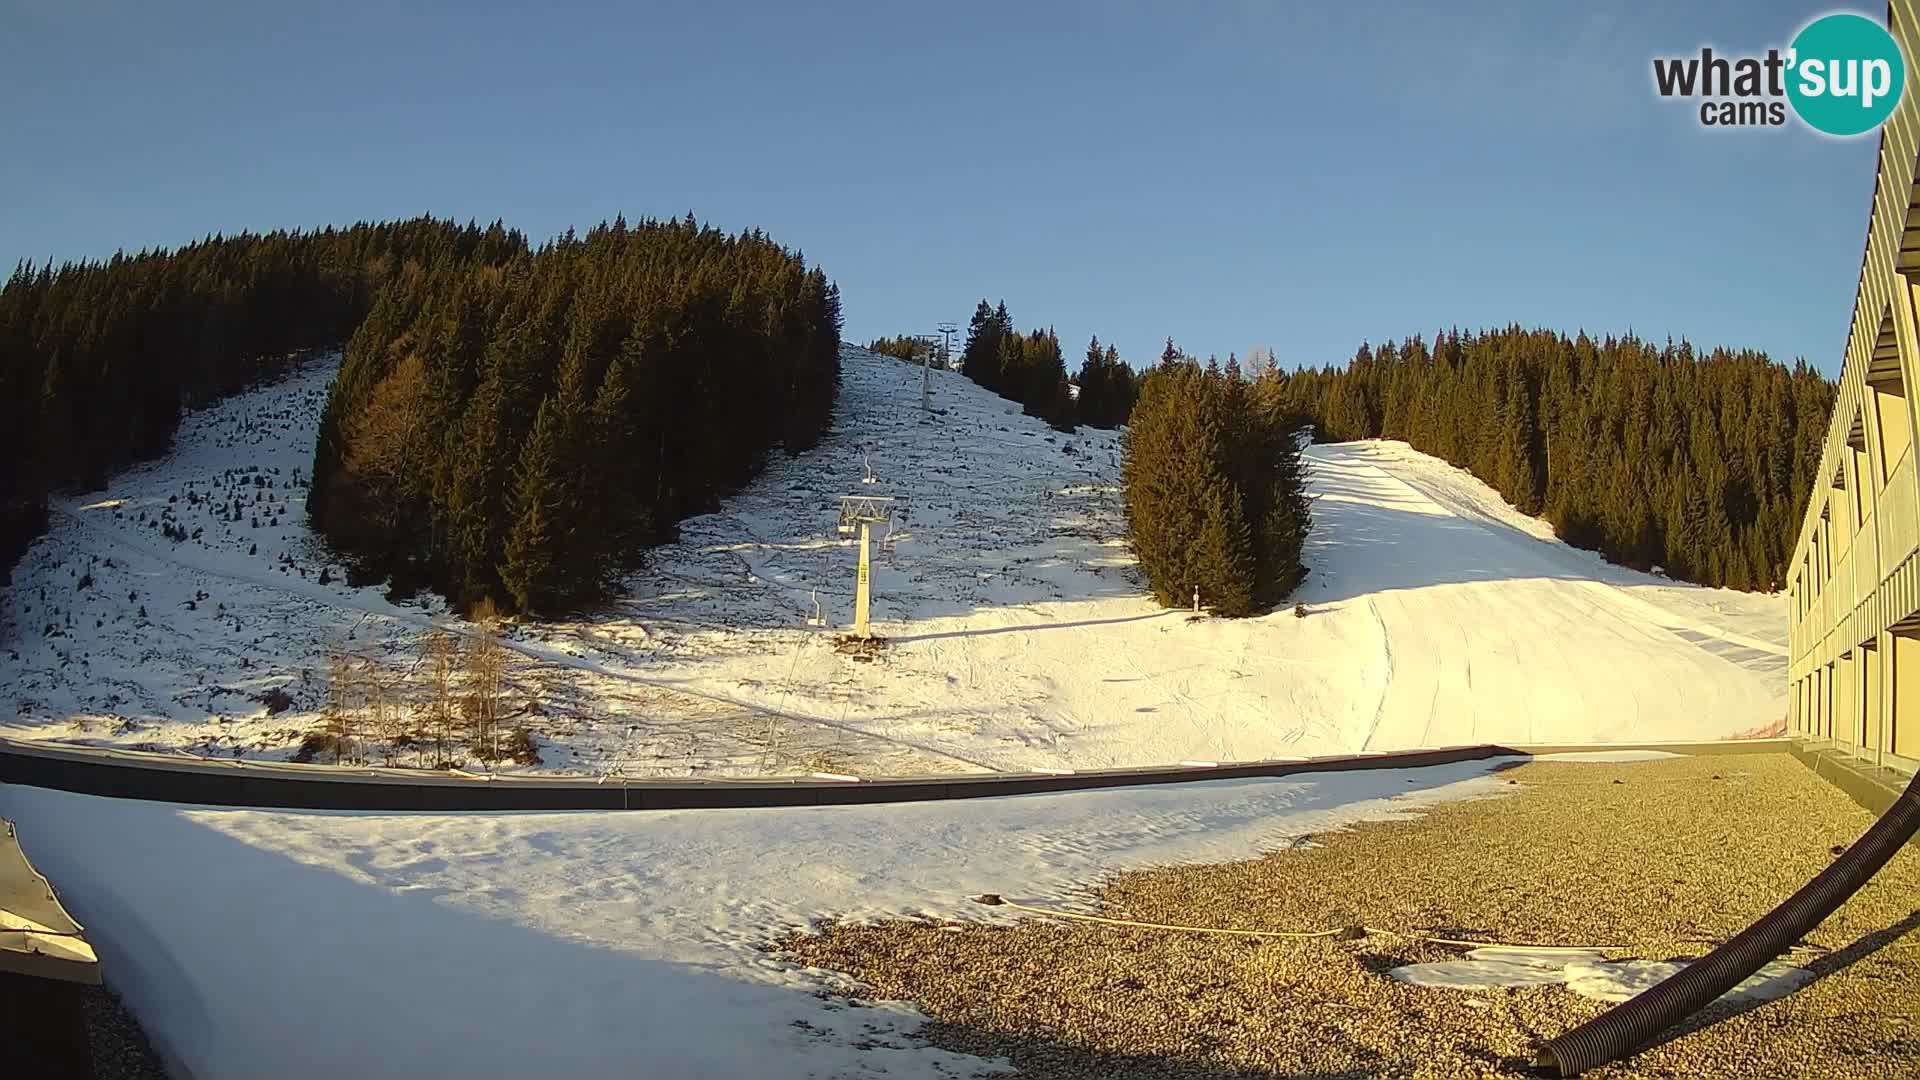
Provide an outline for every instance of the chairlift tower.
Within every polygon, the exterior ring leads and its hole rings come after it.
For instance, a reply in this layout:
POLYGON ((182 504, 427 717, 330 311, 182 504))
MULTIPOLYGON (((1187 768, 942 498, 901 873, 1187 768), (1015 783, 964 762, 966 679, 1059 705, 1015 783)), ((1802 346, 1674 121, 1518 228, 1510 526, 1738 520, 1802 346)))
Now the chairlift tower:
POLYGON ((945 321, 938 324, 937 331, 941 338, 941 357, 944 369, 953 370, 952 355, 952 344, 954 337, 960 332, 957 323, 949 321, 945 321))
POLYGON ((849 495, 841 497, 838 530, 840 537, 850 538, 857 534, 859 549, 853 634, 857 638, 870 639, 870 539, 872 525, 892 522, 897 514, 905 515, 904 501, 889 496, 849 495))
POLYGON ((930 369, 935 347, 935 337, 931 335, 919 335, 916 339, 924 348, 920 406, 923 411, 931 411, 930 390, 930 369))
POLYGON ((943 370, 951 370, 951 338, 958 330, 957 323, 943 322, 938 325, 935 335, 921 335, 917 339, 925 345, 926 351, 923 361, 923 375, 921 391, 921 408, 925 411, 931 411, 930 390, 930 369, 937 341, 943 370))

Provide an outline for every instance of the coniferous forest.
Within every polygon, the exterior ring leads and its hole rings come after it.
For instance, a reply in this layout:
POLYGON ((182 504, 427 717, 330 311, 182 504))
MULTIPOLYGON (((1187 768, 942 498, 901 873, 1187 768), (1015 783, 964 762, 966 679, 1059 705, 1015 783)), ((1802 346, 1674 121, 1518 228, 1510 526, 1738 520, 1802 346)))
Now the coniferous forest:
POLYGON ((1246 616, 1267 609, 1285 597, 1306 573, 1300 555, 1311 524, 1304 467, 1291 424, 1279 412, 1261 407, 1254 384, 1244 378, 1237 362, 1203 367, 1168 344, 1168 357, 1141 379, 1123 443, 1122 475, 1129 542, 1158 602, 1169 607, 1185 606, 1195 598, 1215 615, 1246 616))
POLYGON ((1095 335, 1090 340, 1082 365, 1075 379, 1079 394, 1075 403, 1079 422, 1096 428, 1111 429, 1127 423, 1138 393, 1139 376, 1121 360, 1117 348, 1111 345, 1103 346, 1095 335))
POLYGON ((421 266, 444 262, 497 262, 525 250, 524 238, 495 224, 489 229, 423 218, 342 228, 212 237, 184 247, 35 269, 21 264, 0 291, 0 475, 0 581, 45 526, 49 491, 99 488, 116 468, 163 455, 169 448, 184 405, 205 404, 278 373, 292 354, 343 342, 389 283, 421 266))
POLYGON ((0 295, 0 579, 45 527, 49 492, 98 489, 117 468, 167 453, 184 407, 205 404, 279 374, 296 354, 346 345, 345 359, 321 424, 308 507, 312 523, 354 560, 362 576, 433 587, 463 604, 485 598, 512 610, 559 610, 593 597, 618 566, 751 477, 770 448, 806 449, 827 424, 838 384, 839 296, 822 272, 757 232, 727 236, 688 220, 602 225, 582 239, 571 233, 535 251, 517 231, 430 219, 212 238, 180 248, 13 272, 0 295))
POLYGON ((1696 352, 1687 342, 1658 346, 1630 337, 1596 339, 1514 327, 1477 333, 1446 332, 1431 347, 1419 338, 1362 348, 1347 366, 1277 374, 1274 407, 1313 423, 1318 441, 1395 438, 1470 471, 1526 513, 1543 514, 1566 541, 1638 570, 1659 566, 1675 578, 1745 590, 1777 590, 1807 500, 1834 396, 1834 385, 1802 361, 1790 368, 1752 350, 1696 352))
MULTIPOLYGON (((1122 361, 1116 348, 1092 338, 1079 371, 1068 379, 1064 399, 1060 377, 1067 378, 1057 339, 1050 330, 1022 337, 1014 332, 1003 302, 993 309, 982 299, 973 317, 960 362, 961 370, 979 384, 1023 405, 1023 412, 1044 418, 1061 430, 1071 430, 1076 423, 1110 430, 1126 423, 1137 392, 1138 375, 1122 361)), ((901 335, 874 339, 865 347, 870 351, 916 364, 926 359, 932 347, 925 338, 901 335)))
POLYGON ((680 518, 708 510, 755 475, 769 450, 798 453, 813 445, 830 420, 838 383, 841 318, 838 292, 821 271, 756 231, 730 236, 688 220, 602 225, 580 239, 571 234, 505 263, 433 266, 383 292, 350 341, 316 444, 309 517, 334 543, 357 556, 363 572, 428 585, 462 604, 488 600, 511 609, 548 614, 589 602, 647 546, 671 537, 680 518))
POLYGON ((1003 300, 995 309, 982 299, 972 317, 962 353, 962 371, 969 379, 1009 400, 1022 404, 1024 414, 1037 417, 1061 431, 1071 431, 1076 427, 1075 404, 1069 386, 1063 354, 1053 329, 1035 330, 1023 336, 1015 328, 1003 300))

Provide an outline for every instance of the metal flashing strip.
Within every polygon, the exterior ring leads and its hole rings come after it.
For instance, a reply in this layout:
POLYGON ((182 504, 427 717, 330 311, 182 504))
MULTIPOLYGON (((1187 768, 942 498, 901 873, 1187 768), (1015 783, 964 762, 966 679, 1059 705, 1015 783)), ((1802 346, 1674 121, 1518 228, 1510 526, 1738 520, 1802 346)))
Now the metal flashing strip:
POLYGON ((1788 751, 1792 740, 1747 740, 1721 743, 1601 744, 1539 746, 1491 744, 1324 757, 1066 772, 990 773, 951 776, 715 779, 698 780, 457 774, 398 769, 183 759, 178 755, 0 740, 0 782, 99 796, 191 804, 272 808, 438 812, 510 810, 626 810, 840 805, 930 801, 1365 770, 1415 768, 1558 752, 1652 750, 1686 754, 1788 751))

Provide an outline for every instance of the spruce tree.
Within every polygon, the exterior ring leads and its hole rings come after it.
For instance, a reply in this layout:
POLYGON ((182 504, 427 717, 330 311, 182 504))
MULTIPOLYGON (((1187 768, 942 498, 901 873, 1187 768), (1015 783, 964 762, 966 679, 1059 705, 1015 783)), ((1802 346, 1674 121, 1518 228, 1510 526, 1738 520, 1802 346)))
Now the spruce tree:
POLYGON ((1137 392, 1138 378, 1121 360, 1116 346, 1109 344, 1106 350, 1103 367, 1109 397, 1106 415, 1108 421, 1104 426, 1113 427, 1125 424, 1131 412, 1137 392))
POLYGON ((1079 390, 1077 402, 1078 419, 1082 423, 1098 427, 1111 427, 1112 392, 1109 387, 1104 367, 1105 361, 1101 345, 1096 335, 1090 338, 1085 356, 1076 380, 1079 390))
POLYGON ((1071 432, 1075 428, 1074 404, 1069 391, 1064 361, 1057 338, 1051 328, 1044 331, 1034 331, 1024 342, 1022 352, 1022 405, 1025 413, 1045 420, 1058 430, 1071 432))
POLYGON ((585 559, 592 554, 581 550, 581 514, 578 466, 572 450, 579 436, 578 400, 574 394, 558 393, 541 404, 530 437, 524 445, 515 470, 515 488, 508 507, 512 523, 502 547, 501 580, 517 610, 543 614, 564 610, 588 593, 595 564, 585 559))
POLYGON ((1027 339, 1016 333, 1003 333, 998 336, 998 347, 995 384, 991 387, 1002 397, 1017 402, 1021 401, 1027 386, 1027 339))
POLYGON ((997 312, 983 298, 979 302, 971 319, 962 354, 962 371, 970 380, 990 390, 1000 390, 1001 358, 1001 339, 1007 333, 1006 310, 1003 300, 997 312))
POLYGON ((503 515, 505 467, 503 462, 501 431, 505 423, 505 402, 500 382, 490 375, 483 379, 473 399, 468 404, 459 427, 448 432, 446 452, 454 463, 436 531, 445 535, 445 547, 439 551, 439 577, 451 587, 461 607, 496 594, 499 536, 497 523, 503 515))
POLYGON ((589 477, 593 483, 588 495, 594 510, 596 546, 602 559, 631 567, 651 541, 653 527, 648 500, 636 497, 642 442, 641 431, 634 419, 628 360, 634 354, 624 349, 608 367, 589 410, 589 477))
POLYGON ((1122 472, 1130 543, 1157 601, 1167 606, 1186 606, 1197 588, 1202 603, 1219 616, 1250 615, 1281 600, 1301 578, 1300 550, 1310 524, 1299 453, 1276 413, 1256 407, 1246 380, 1186 363, 1157 368, 1145 376, 1123 442, 1122 472))
POLYGON ((1254 613, 1255 581, 1251 531, 1245 520, 1239 495, 1224 474, 1216 472, 1200 484, 1197 494, 1200 510, 1198 529, 1191 540, 1187 583, 1198 590, 1202 603, 1214 614, 1236 618, 1254 613))

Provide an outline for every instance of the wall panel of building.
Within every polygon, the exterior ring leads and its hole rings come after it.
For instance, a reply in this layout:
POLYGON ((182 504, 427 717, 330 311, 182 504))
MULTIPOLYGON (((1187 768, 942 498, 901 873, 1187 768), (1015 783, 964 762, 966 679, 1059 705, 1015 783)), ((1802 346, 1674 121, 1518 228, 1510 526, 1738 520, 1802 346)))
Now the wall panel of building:
MULTIPOLYGON (((1911 86, 1881 131, 1878 170, 1856 300, 1835 406, 1789 573, 1791 729, 1801 737, 1830 742, 1872 762, 1910 771, 1920 764, 1920 498, 1913 449, 1915 390, 1920 387, 1920 194, 1920 91, 1911 86)), ((1909 59, 1920 57, 1920 0, 1897 0, 1889 5, 1888 24, 1909 59)))

